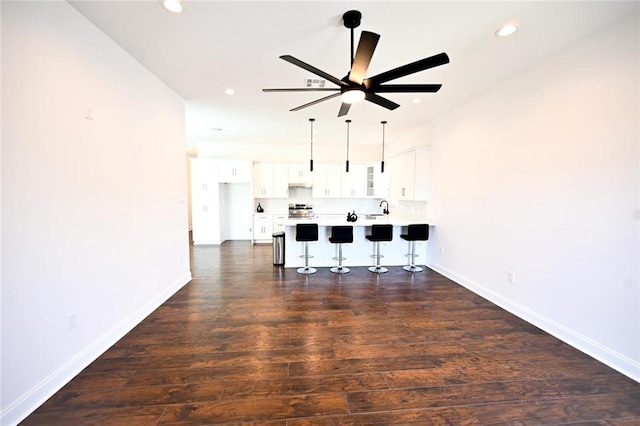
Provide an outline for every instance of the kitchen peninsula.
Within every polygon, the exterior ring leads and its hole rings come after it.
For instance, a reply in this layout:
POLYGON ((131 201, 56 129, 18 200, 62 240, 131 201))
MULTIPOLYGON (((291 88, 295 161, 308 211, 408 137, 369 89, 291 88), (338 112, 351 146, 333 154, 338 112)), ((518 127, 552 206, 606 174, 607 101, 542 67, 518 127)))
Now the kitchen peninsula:
MULTIPOLYGON (((407 225, 417 223, 430 223, 426 221, 418 221, 392 215, 375 216, 375 219, 360 218, 355 222, 347 222, 346 215, 323 215, 314 220, 306 219, 302 220, 292 219, 285 221, 285 268, 296 268, 304 266, 304 260, 300 256, 304 254, 304 244, 296 241, 296 224, 301 223, 318 223, 318 242, 309 242, 309 254, 314 257, 309 259, 309 266, 318 267, 329 267, 336 266, 336 261, 332 259, 337 256, 337 245, 329 242, 332 226, 343 225, 353 225, 353 244, 343 244, 343 265, 348 267, 357 266, 373 266, 376 260, 372 258, 374 244, 364 237, 370 233, 370 226, 377 224, 393 224, 393 240, 389 242, 380 242, 380 249, 383 257, 380 263, 384 266, 402 266, 407 264, 408 260, 406 255, 409 251, 408 242, 401 238, 400 234, 405 233, 407 225)), ((416 264, 425 265, 427 249, 428 241, 417 241, 416 246, 416 264)))

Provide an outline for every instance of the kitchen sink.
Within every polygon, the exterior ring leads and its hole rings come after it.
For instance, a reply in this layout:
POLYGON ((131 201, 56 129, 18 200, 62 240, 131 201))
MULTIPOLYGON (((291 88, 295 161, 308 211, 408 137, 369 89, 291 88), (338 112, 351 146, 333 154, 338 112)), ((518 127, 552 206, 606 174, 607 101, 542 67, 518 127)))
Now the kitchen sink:
POLYGON ((387 216, 381 213, 380 213, 378 214, 365 214, 365 219, 370 220, 374 220, 385 216, 387 216))

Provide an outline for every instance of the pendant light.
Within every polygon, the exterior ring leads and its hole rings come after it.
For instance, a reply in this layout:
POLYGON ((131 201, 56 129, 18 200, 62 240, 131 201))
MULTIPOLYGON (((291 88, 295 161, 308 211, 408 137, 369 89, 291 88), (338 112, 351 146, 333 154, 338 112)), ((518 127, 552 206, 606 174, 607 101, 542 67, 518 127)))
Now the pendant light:
POLYGON ((313 172, 313 124, 315 120, 314 118, 310 118, 309 120, 311 129, 311 133, 310 140, 311 141, 310 146, 310 151, 311 149, 310 156, 310 171, 313 172))
POLYGON ((349 128, 351 121, 352 120, 348 119, 344 121, 347 123, 347 147, 346 166, 346 172, 349 172, 349 128))
POLYGON ((381 168, 381 173, 384 173, 384 157, 385 137, 385 126, 387 123, 387 121, 381 121, 382 127, 383 125, 382 138, 382 149, 381 168))

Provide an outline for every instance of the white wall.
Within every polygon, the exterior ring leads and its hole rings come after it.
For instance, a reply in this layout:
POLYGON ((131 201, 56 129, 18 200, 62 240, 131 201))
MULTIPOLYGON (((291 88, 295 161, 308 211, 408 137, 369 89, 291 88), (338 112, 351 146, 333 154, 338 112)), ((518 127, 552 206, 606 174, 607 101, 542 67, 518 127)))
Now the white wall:
POLYGON ((13 424, 29 413, 190 279, 187 225, 185 147, 183 101, 65 2, 2 2, 2 343, 1 424, 13 424), (93 120, 85 119, 85 106, 92 108, 93 120))
POLYGON ((638 15, 609 28, 515 77, 430 124, 432 198, 428 209, 438 220, 429 245, 432 267, 630 376, 640 381, 640 295, 639 122, 640 112, 638 15), (507 270, 515 273, 515 284, 507 282, 507 270))

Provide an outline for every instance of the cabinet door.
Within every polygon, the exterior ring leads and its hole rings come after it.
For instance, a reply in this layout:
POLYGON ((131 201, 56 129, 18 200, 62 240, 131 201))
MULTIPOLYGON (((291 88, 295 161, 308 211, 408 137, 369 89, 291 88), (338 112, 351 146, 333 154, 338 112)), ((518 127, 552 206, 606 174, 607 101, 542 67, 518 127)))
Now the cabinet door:
POLYGON ((272 182, 273 178, 273 164, 265 163, 255 163, 253 166, 253 194, 254 198, 268 198, 273 196, 273 186, 272 182))
POLYGON ((217 161, 212 159, 194 159, 191 159, 191 192, 192 232, 194 244, 220 244, 220 239, 219 189, 217 161))
POLYGON ((273 186, 272 197, 277 198, 289 198, 289 169, 288 164, 281 163, 273 164, 273 186))
POLYGON ((414 185, 413 199, 417 201, 424 201, 428 200, 429 191, 428 176, 429 165, 428 160, 428 150, 416 150, 415 153, 414 185))
POLYGON ((288 198, 288 164, 260 163, 255 163, 253 167, 253 194, 254 198, 288 198))
POLYGON ((342 165, 336 164, 318 164, 314 166, 312 196, 315 198, 341 198, 342 192, 341 183, 342 165))
MULTIPOLYGON (((389 172, 385 170, 383 174, 381 170, 380 164, 373 165, 373 198, 387 198, 389 195, 389 172)), ((367 191, 369 191, 369 187, 367 182, 367 191)))
POLYGON ((253 239, 259 241, 264 241, 272 239, 273 229, 273 219, 272 215, 254 215, 253 222, 253 239))
POLYGON ((367 195, 367 166, 360 164, 350 164, 350 171, 346 173, 345 169, 342 169, 341 188, 341 195, 345 198, 365 198, 367 195))
POLYGON ((415 153, 411 151, 392 158, 389 162, 390 182, 390 196, 400 200, 412 200, 414 196, 413 192, 414 190, 415 153))
POLYGON ((289 219, 287 215, 274 215, 273 220, 273 232, 284 232, 286 227, 285 222, 285 221, 289 219))
POLYGON ((374 198, 387 198, 389 195, 389 173, 387 168, 382 174, 380 162, 373 164, 366 165, 367 187, 367 197, 374 198))
POLYGON ((223 160, 219 160, 218 181, 222 183, 249 183, 251 180, 251 164, 247 161, 223 160))
POLYGON ((425 201, 428 197, 428 151, 425 149, 415 149, 390 159, 390 196, 397 199, 404 200, 425 201))
POLYGON ((294 163, 288 165, 288 184, 310 186, 312 182, 312 172, 310 172, 310 163, 294 163))

